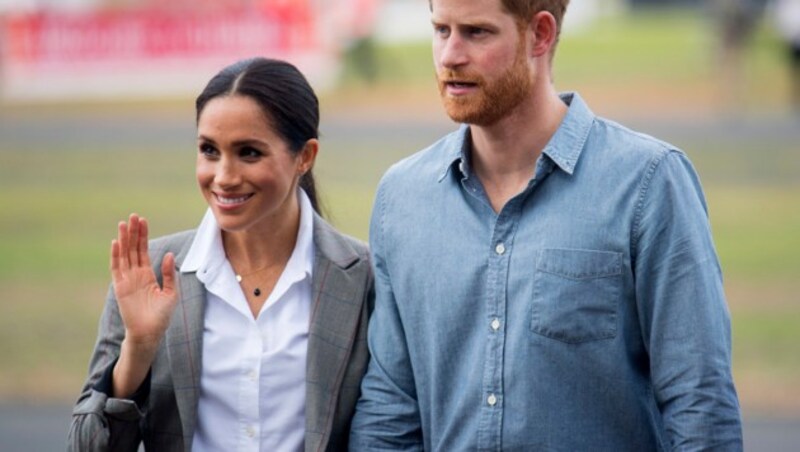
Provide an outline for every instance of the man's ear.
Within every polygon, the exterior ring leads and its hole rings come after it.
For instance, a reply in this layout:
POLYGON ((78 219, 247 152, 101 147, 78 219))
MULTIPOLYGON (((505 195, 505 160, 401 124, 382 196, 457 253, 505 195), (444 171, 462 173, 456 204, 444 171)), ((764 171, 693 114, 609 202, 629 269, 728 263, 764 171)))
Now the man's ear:
POLYGON ((556 43, 558 36, 558 25, 554 16, 550 13, 546 11, 540 11, 534 15, 528 25, 529 29, 530 45, 530 56, 534 57, 549 56, 556 43))

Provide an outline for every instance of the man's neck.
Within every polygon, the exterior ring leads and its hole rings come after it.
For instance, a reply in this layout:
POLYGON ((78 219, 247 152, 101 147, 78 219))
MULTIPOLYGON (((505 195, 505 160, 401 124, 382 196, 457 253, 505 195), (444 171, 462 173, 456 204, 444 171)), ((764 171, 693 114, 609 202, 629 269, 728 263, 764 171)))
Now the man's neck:
POLYGON ((496 123, 489 126, 481 126, 471 125, 472 147, 471 155, 473 168, 484 187, 495 212, 499 212, 507 201, 522 191, 533 176, 536 163, 544 148, 558 129, 567 111, 567 107, 559 97, 552 85, 548 85, 537 92, 533 93, 530 98, 511 113, 496 123))

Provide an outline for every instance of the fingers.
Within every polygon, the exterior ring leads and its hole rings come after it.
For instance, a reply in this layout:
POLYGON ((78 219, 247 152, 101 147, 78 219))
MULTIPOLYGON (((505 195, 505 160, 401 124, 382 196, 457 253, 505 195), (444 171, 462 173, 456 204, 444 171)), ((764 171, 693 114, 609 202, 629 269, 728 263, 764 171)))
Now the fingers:
POLYGON ((148 224, 145 218, 141 217, 139 221, 139 229, 138 252, 138 259, 141 265, 147 267, 151 266, 148 249, 148 224))
POLYGON ((127 250, 123 250, 128 253, 131 267, 137 267, 140 265, 139 252, 140 222, 138 215, 132 213, 129 218, 128 227, 129 241, 127 250))
POLYGON ((115 282, 121 280, 122 275, 120 268, 120 244, 118 239, 112 240, 110 258, 110 267, 112 275, 112 278, 115 282))
POLYGON ((118 236, 116 241, 118 246, 117 249, 117 265, 120 271, 126 271, 130 266, 130 262, 128 258, 128 228, 126 222, 118 222, 118 236))
POLYGON ((146 220, 134 213, 130 215, 127 223, 123 221, 118 223, 117 253, 115 258, 112 250, 112 259, 117 259, 115 264, 112 261, 112 268, 117 267, 121 272, 133 267, 144 266, 150 266, 150 261, 148 251, 148 226, 146 220))
MULTIPOLYGON (((130 215, 128 222, 118 222, 118 238, 112 241, 110 266, 114 277, 120 277, 128 270, 133 268, 144 267, 149 268, 151 265, 148 248, 148 241, 149 227, 146 219, 134 213, 130 215)), ((174 256, 171 263, 174 267, 174 256)))
POLYGON ((174 293, 176 288, 175 259, 173 253, 170 252, 165 255, 161 265, 162 281, 162 291, 169 293, 174 293))

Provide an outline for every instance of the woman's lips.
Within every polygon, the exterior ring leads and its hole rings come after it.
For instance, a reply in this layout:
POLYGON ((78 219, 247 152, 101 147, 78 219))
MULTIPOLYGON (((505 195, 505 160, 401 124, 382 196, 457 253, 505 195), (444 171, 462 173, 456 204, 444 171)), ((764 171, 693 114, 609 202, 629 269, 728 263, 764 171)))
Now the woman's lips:
POLYGON ((236 195, 223 195, 218 193, 214 193, 214 196, 217 202, 217 205, 222 209, 227 210, 231 210, 239 207, 245 203, 253 196, 252 194, 236 195))

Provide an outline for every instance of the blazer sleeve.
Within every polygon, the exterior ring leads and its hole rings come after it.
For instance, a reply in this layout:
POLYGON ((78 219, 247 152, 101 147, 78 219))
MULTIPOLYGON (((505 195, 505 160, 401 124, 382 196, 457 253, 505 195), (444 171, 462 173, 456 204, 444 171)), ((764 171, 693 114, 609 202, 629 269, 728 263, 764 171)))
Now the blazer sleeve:
POLYGON ((124 336, 124 328, 112 287, 109 291, 98 329, 98 338, 90 361, 89 375, 72 413, 72 420, 68 436, 67 451, 136 451, 141 441, 140 422, 146 413, 132 400, 109 397, 98 385, 119 356, 121 343, 124 336))

